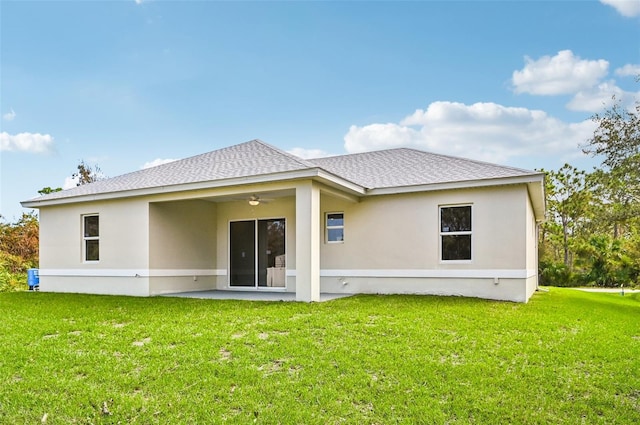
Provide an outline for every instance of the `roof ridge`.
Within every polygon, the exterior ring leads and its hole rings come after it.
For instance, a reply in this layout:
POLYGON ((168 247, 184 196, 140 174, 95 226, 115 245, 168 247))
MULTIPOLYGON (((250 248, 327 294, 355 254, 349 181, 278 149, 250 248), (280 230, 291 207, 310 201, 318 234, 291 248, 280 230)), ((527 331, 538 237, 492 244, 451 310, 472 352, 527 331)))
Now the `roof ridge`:
POLYGON ((494 163, 486 161, 468 158, 458 156, 425 151, 419 149, 411 148, 402 148, 405 149, 415 151, 428 154, 445 158, 455 159, 473 163, 495 167, 499 167, 530 174, 543 174, 536 171, 512 166, 494 163))
POLYGON ((443 158, 454 159, 462 161, 475 163, 477 164, 503 168, 523 173, 532 174, 540 174, 538 171, 521 168, 479 160, 467 158, 459 156, 438 153, 410 147, 398 147, 396 148, 392 148, 344 154, 330 157, 322 157, 310 159, 310 161, 323 160, 326 158, 336 158, 354 156, 366 154, 378 153, 407 150, 411 151, 443 158))
POLYGON ((256 142, 282 155, 286 156, 291 159, 304 166, 310 168, 318 168, 318 165, 314 164, 311 162, 281 149, 274 146, 259 139, 254 139, 246 143, 256 142))
MULTIPOLYGON (((397 150, 410 149, 406 148, 399 147, 401 148, 392 148, 376 150, 366 151, 361 152, 349 153, 334 155, 325 156, 313 158, 310 158, 309 161, 322 160, 328 158, 336 158, 352 156, 375 153, 387 152, 397 150)), ((426 152, 415 149, 414 150, 425 153, 426 152)))

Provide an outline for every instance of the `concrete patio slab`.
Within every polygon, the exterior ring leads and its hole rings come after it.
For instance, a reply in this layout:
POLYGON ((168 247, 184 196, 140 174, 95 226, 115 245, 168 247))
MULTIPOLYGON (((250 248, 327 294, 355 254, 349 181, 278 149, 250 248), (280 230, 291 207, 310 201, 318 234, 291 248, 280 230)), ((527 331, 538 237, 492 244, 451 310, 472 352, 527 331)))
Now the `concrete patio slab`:
MULTIPOLYGON (((169 297, 190 298, 207 299, 230 300, 263 301, 296 301, 296 294, 292 292, 272 292, 250 291, 237 291, 215 290, 209 291, 200 291, 164 294, 159 296, 169 297)), ((341 298, 352 296, 352 294, 320 293, 320 302, 328 301, 341 298)))

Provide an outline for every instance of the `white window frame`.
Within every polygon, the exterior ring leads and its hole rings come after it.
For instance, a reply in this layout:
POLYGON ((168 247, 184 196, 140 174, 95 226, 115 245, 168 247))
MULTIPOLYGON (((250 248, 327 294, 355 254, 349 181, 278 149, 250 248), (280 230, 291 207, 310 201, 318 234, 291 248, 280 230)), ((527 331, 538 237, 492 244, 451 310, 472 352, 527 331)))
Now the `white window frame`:
POLYGON ((100 216, 96 213, 90 214, 84 214, 81 216, 82 240, 82 259, 83 263, 99 263, 100 259, 100 254, 98 260, 87 260, 87 241, 94 240, 98 240, 98 248, 100 245, 100 226, 99 221, 98 224, 98 236, 86 236, 85 228, 86 224, 85 218, 90 217, 98 217, 98 220, 100 216))
POLYGON ((344 212, 340 211, 333 212, 325 212, 325 226, 326 230, 325 235, 325 243, 330 244, 343 244, 345 237, 345 228, 344 224, 345 216, 344 212), (342 240, 338 240, 334 241, 329 240, 329 230, 334 230, 336 229, 342 229, 342 233, 343 237, 342 240), (328 222, 330 215, 334 215, 337 214, 342 214, 342 219, 343 225, 338 225, 330 226, 328 222))
POLYGON ((439 205, 438 220, 439 244, 439 259, 440 263, 453 264, 457 264, 472 263, 474 256, 473 230, 474 226, 474 209, 472 204, 449 204, 445 205, 439 205), (442 232, 442 208, 455 208, 458 207, 470 207, 471 231, 462 231, 442 232), (442 249, 443 245, 443 236, 456 236, 459 235, 470 235, 470 259, 449 260, 443 259, 443 253, 442 249))

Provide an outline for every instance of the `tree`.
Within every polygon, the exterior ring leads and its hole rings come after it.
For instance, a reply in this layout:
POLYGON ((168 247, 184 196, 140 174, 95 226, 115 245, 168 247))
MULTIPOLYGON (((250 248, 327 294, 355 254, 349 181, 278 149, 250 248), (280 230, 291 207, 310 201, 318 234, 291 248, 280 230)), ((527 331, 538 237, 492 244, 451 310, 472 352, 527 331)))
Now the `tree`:
POLYGON ((54 189, 50 187, 45 187, 40 190, 37 192, 41 195, 46 195, 51 193, 58 192, 63 190, 62 188, 58 187, 54 189))
POLYGON ((598 125, 587 145, 583 147, 583 151, 588 154, 604 156, 603 165, 609 169, 620 168, 635 169, 637 178, 640 161, 640 102, 636 102, 635 107, 631 110, 624 107, 615 97, 613 106, 601 114, 595 114, 592 118, 598 125))
POLYGON ((563 262, 566 267, 571 268, 572 264, 570 253, 571 240, 589 223, 589 209, 591 198, 589 183, 586 172, 578 169, 566 163, 557 171, 546 171, 546 186, 547 204, 549 220, 543 227, 543 241, 560 237, 560 243, 562 250, 563 262))
POLYGON ((594 221, 598 226, 596 230, 610 234, 615 239, 627 233, 634 221, 640 217, 640 203, 635 199, 631 189, 634 184, 634 175, 621 168, 614 168, 609 171, 596 170, 589 176, 594 196, 593 212, 595 217, 594 221))
POLYGON ((611 287, 623 285, 630 285, 636 283, 640 274, 640 263, 635 262, 631 255, 629 254, 631 250, 627 247, 628 241, 620 239, 615 239, 608 235, 600 235, 591 236, 588 241, 579 247, 579 262, 586 266, 582 279, 590 286, 611 287))
MULTIPOLYGON (((84 161, 85 160, 81 160, 77 166, 77 171, 72 174, 72 178, 77 180, 76 186, 79 186, 97 181, 103 179, 104 177, 101 170, 98 165, 91 166, 84 161)), ((41 195, 45 195, 64 190, 60 187, 54 188, 47 186, 37 192, 41 195)))
POLYGON ((613 235, 616 239, 620 234, 620 226, 640 216, 640 102, 636 102, 634 109, 626 109, 615 97, 613 106, 601 114, 595 114, 592 118, 598 125, 592 137, 583 148, 583 152, 596 156, 603 156, 602 169, 594 173, 596 188, 603 203, 603 210, 606 214, 605 218, 613 222, 613 235))
POLYGON ((72 177, 78 179, 77 186, 95 182, 105 177, 102 174, 101 170, 97 165, 91 166, 87 164, 84 160, 81 160, 77 168, 77 172, 73 173, 72 177))
POLYGON ((0 223, 0 253, 4 253, 21 259, 20 263, 24 262, 31 266, 38 265, 39 235, 39 225, 37 215, 33 213, 23 213, 21 218, 16 223, 8 224, 0 223))

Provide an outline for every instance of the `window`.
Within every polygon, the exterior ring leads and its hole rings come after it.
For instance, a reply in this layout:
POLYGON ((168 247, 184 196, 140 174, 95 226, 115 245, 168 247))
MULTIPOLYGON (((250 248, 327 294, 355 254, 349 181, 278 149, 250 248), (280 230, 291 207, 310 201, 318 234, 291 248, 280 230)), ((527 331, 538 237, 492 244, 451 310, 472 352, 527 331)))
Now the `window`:
POLYGON ((344 242, 344 213, 327 213, 326 218, 326 237, 327 243, 340 243, 344 242))
POLYGON ((84 251, 83 256, 85 261, 89 262, 94 261, 99 261, 99 215, 87 215, 83 217, 83 245, 84 251))
POLYGON ((471 206, 450 206, 446 207, 440 207, 440 228, 441 250, 441 261, 471 260, 472 248, 472 221, 471 206))

